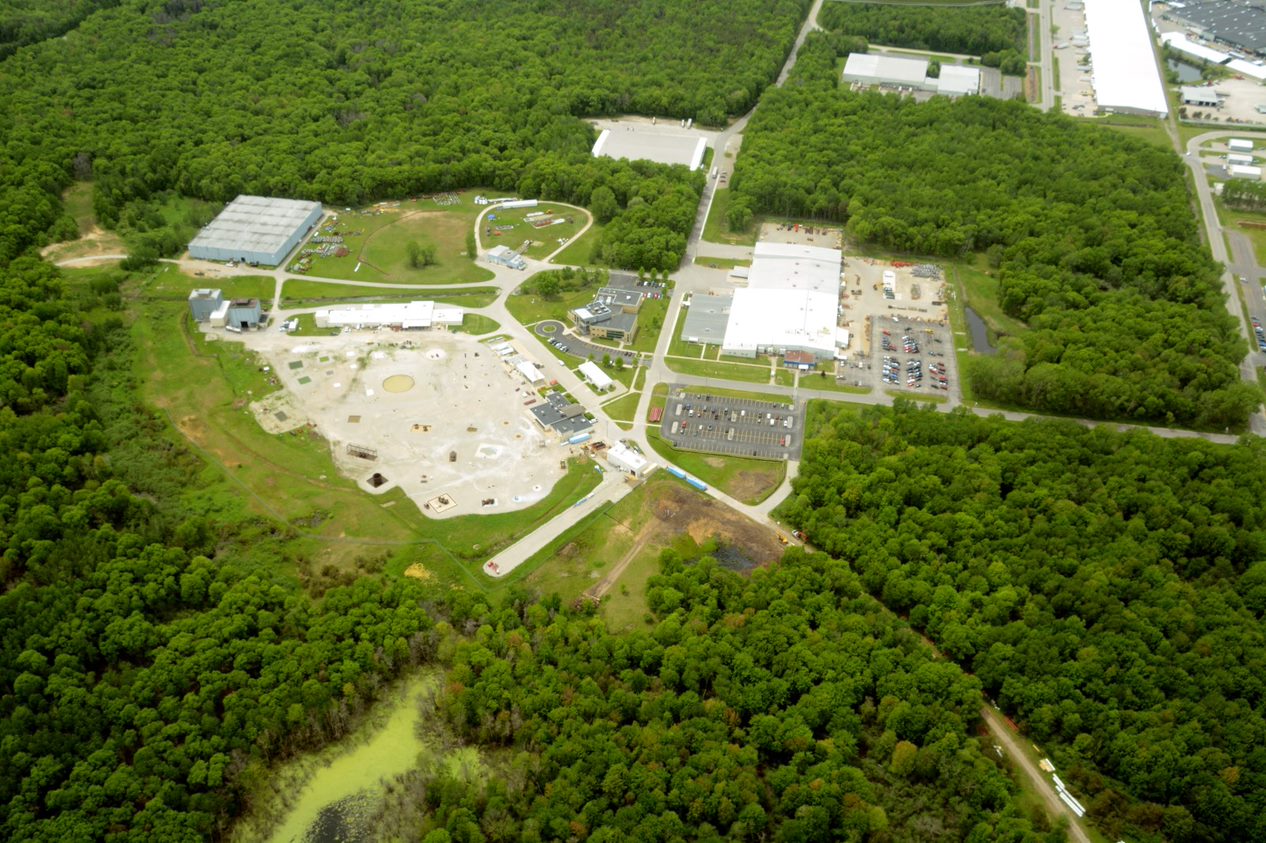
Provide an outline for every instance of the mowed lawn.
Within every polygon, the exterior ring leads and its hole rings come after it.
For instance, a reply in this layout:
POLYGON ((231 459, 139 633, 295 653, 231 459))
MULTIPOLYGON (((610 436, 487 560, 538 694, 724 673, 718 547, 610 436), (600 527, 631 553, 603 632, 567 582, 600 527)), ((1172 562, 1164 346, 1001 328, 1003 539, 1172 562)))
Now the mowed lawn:
POLYGON ((487 307, 495 300, 500 291, 494 287, 475 287, 467 288, 402 291, 389 285, 378 287, 370 287, 305 280, 288 279, 284 284, 282 292, 282 307, 289 308, 336 303, 359 303, 409 301, 421 299, 473 308, 487 307))
POLYGON ((491 209, 483 219, 481 235, 484 250, 499 245, 504 245, 530 258, 542 259, 565 245, 570 246, 570 240, 589 222, 590 214, 582 208, 555 202, 540 202, 537 207, 506 210, 491 209), (544 225, 538 228, 532 224, 532 220, 540 220, 545 218, 532 215, 543 214, 553 220, 561 220, 556 224, 544 225))

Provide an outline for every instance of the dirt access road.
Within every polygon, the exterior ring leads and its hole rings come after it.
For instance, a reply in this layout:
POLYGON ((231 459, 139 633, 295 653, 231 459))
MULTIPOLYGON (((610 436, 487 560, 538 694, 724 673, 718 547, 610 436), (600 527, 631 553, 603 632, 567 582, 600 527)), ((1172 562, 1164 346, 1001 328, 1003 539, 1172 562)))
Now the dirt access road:
POLYGON ((1014 761, 1022 775, 1030 780, 1031 786, 1040 796, 1051 818, 1067 817, 1068 821, 1068 838, 1075 843, 1092 843, 1081 822, 1061 800, 1049 778, 1031 761, 1001 715, 988 706, 984 706, 980 712, 991 733, 1003 748, 1008 757, 1014 761))

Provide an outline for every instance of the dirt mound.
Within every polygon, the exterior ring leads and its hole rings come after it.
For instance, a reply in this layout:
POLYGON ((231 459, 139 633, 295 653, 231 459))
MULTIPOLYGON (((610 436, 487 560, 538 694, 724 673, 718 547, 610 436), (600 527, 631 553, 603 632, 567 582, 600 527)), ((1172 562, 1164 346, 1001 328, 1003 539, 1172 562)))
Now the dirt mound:
POLYGON ((404 576, 423 581, 429 581, 434 577, 431 573, 425 566, 420 563, 414 563, 407 568, 404 572, 404 576))

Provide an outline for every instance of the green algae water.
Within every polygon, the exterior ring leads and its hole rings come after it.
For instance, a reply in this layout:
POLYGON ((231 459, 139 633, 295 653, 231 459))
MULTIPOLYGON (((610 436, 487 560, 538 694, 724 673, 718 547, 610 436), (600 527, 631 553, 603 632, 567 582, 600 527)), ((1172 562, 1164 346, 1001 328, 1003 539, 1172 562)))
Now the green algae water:
POLYGON ((434 693, 439 679, 434 673, 408 680, 395 694, 379 703, 383 710, 383 716, 355 732, 346 739, 316 755, 296 762, 278 773, 284 806, 277 809, 283 816, 279 824, 263 837, 246 826, 233 836, 238 842, 265 840, 271 843, 317 843, 365 839, 372 835, 363 826, 363 813, 376 803, 386 782, 416 767, 427 748, 418 731, 425 698, 434 693), (290 794, 284 781, 292 778, 303 781, 290 794))

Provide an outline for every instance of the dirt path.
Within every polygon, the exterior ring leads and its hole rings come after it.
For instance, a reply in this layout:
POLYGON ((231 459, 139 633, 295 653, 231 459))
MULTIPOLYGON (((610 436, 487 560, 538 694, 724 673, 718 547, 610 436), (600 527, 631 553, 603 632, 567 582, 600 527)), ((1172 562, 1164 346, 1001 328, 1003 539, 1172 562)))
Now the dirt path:
POLYGON ((991 734, 1017 766, 1022 774, 1030 780, 1032 786, 1040 796, 1050 816, 1054 818, 1066 817, 1069 821, 1068 832, 1069 839, 1075 843, 1091 843, 1091 839, 1078 819, 1058 796, 1051 782, 1028 757, 1002 717, 989 706, 984 706, 981 711, 982 717, 991 734))
POLYGON ((659 532, 654 529, 643 528, 633 546, 602 580, 585 592, 583 596, 596 602, 600 602, 602 598, 615 584, 624 572, 643 549, 650 539, 659 532))

